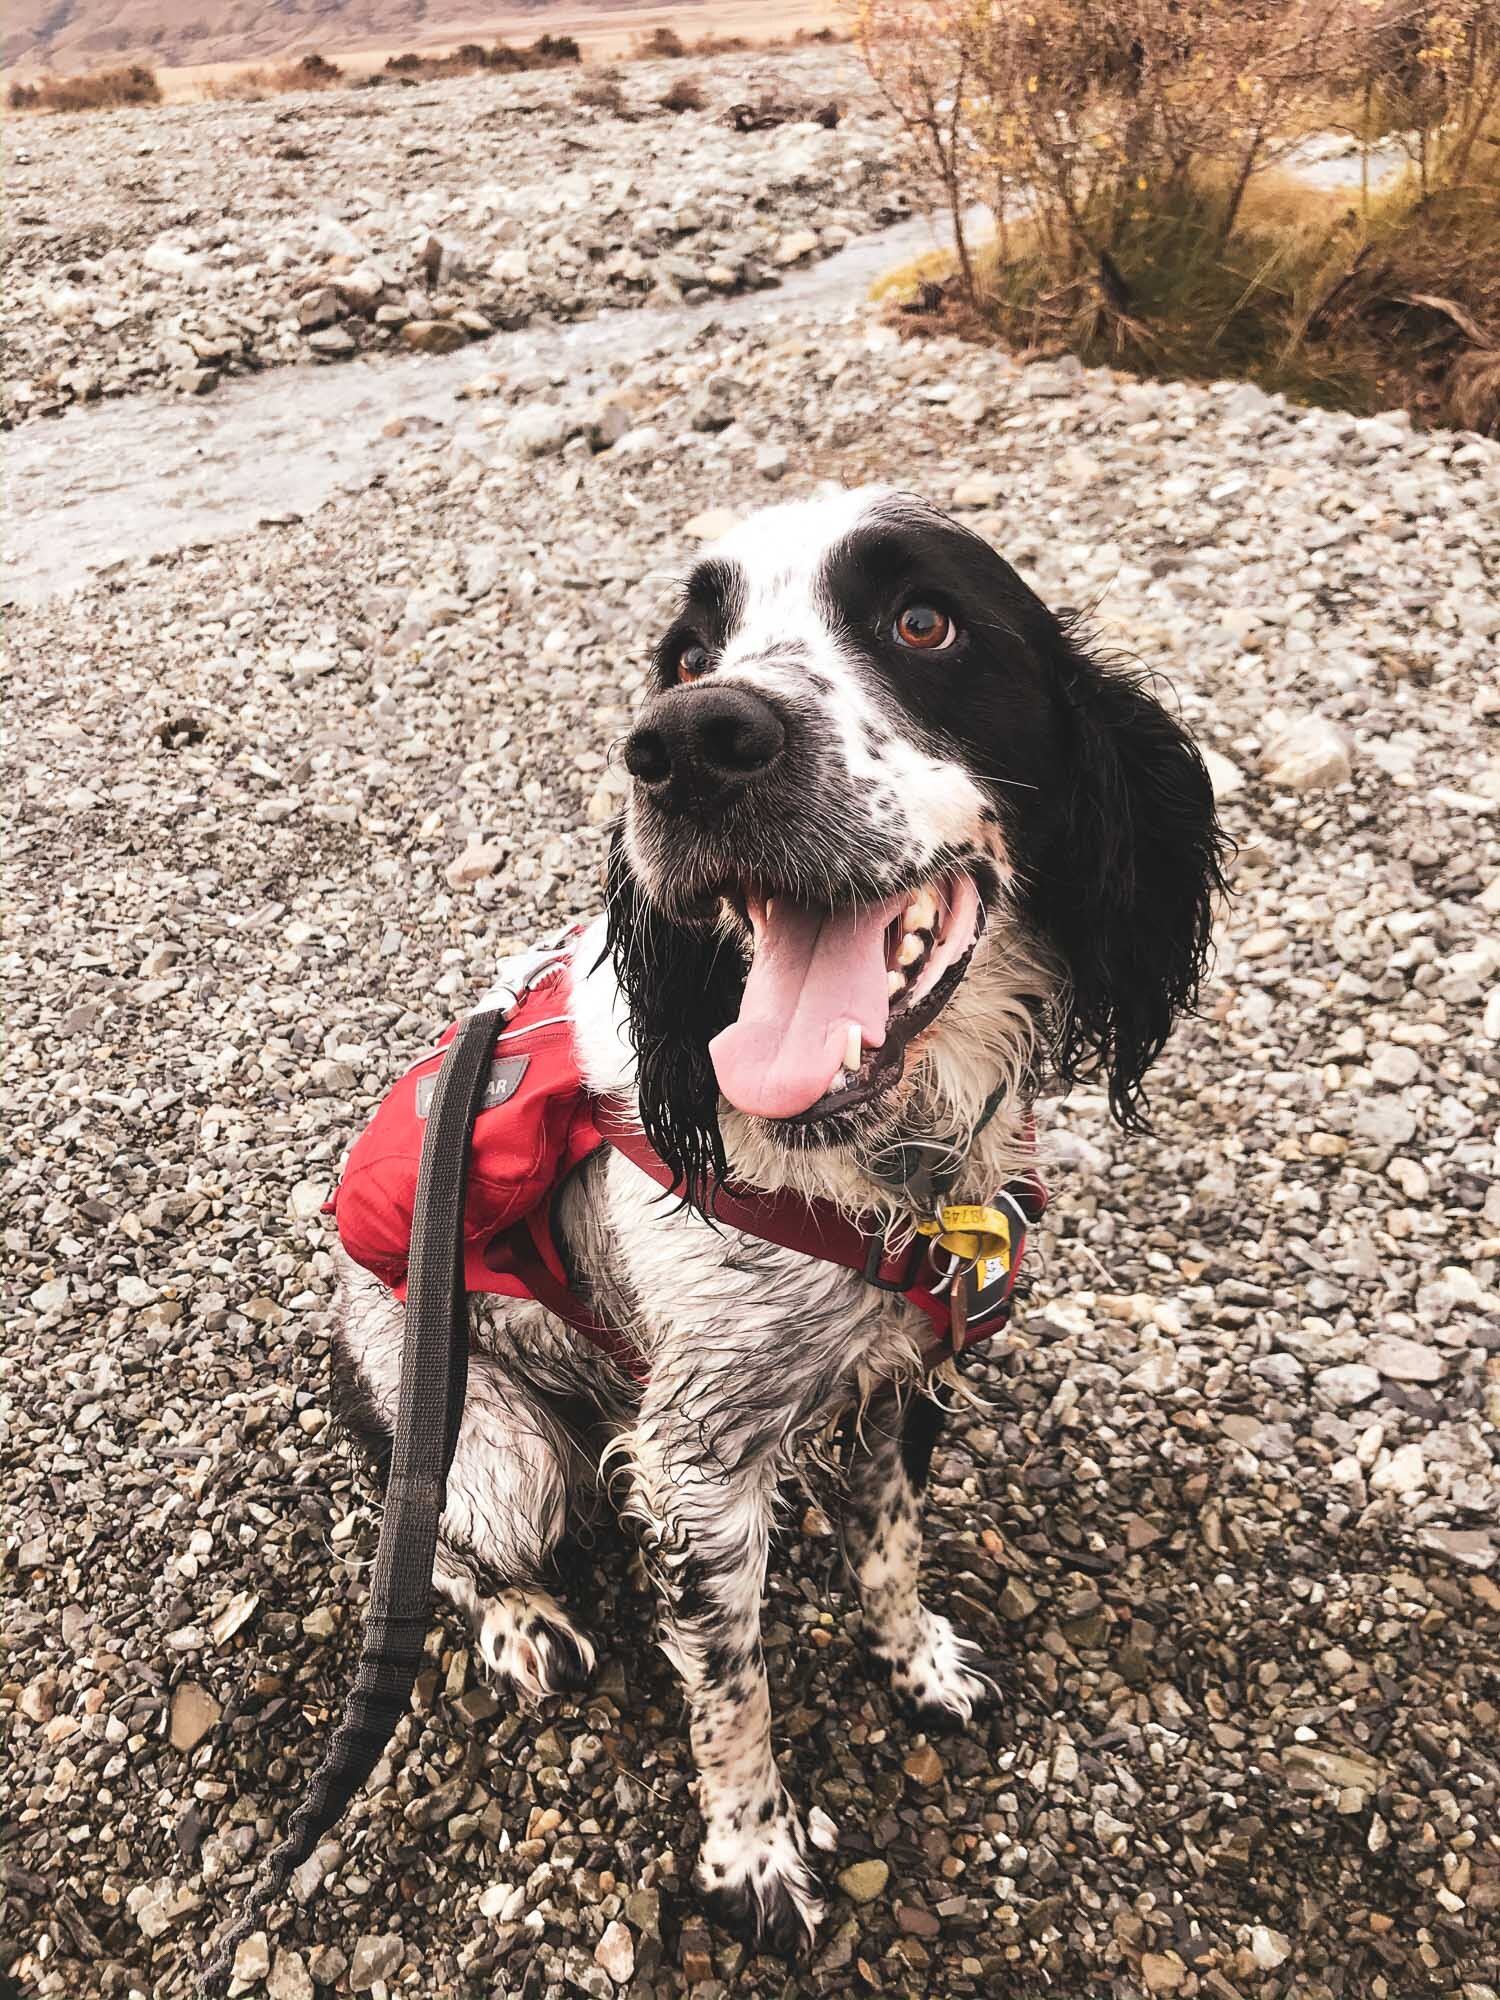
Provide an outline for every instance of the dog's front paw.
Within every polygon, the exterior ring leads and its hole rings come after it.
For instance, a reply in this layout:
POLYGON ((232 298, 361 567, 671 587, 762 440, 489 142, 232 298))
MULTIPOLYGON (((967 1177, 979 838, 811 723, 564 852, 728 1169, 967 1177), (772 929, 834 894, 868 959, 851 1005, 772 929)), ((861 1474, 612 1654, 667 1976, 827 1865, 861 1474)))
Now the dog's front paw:
POLYGON ((794 1810, 784 1798, 769 1818, 742 1825, 732 1823, 707 1831, 695 1878, 711 1916, 719 1925, 755 1948, 792 1960, 808 1952, 825 1911, 821 1888, 805 1857, 805 1838, 794 1810))
POLYGON ((874 1644, 874 1656, 888 1675, 893 1690, 927 1726, 945 1726, 966 1722, 999 1699, 1000 1691, 993 1666, 972 1642, 960 1636, 946 1617, 925 1610, 914 1646, 898 1656, 874 1644))
POLYGON ((589 1683, 595 1667, 595 1650, 588 1637, 577 1628, 554 1599, 542 1592, 516 1589, 478 1603, 475 1620, 480 1655, 498 1679, 515 1687, 524 1696, 536 1702, 554 1695, 579 1692, 589 1683))

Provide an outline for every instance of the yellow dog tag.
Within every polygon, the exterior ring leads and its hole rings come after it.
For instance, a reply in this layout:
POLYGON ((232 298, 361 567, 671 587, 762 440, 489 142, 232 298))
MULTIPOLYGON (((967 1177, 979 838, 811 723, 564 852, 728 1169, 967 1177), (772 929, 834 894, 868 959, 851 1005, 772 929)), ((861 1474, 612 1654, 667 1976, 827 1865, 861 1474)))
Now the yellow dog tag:
POLYGON ((924 1221, 916 1225, 920 1234, 937 1239, 938 1246, 966 1261, 981 1259, 1001 1261, 1008 1268, 1011 1251, 1011 1219, 1003 1212, 990 1206, 958 1204, 941 1207, 935 1220, 924 1221))

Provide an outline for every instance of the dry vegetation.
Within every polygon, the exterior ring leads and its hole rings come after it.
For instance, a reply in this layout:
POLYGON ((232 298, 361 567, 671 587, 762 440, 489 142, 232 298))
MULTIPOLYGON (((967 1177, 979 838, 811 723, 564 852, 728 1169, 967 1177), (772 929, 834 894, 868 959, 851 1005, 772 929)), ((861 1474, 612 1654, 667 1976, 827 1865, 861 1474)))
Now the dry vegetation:
POLYGON ((227 77, 210 81, 204 87, 204 94, 215 101, 254 101, 269 96, 296 91, 329 89, 342 86, 347 81, 338 66, 313 52, 296 62, 273 66, 258 66, 238 71, 227 77))
MULTIPOLYGON (((369 74, 351 74, 316 52, 282 64, 250 66, 203 82, 201 94, 216 101, 252 101, 275 95, 312 89, 365 88, 487 72, 505 74, 581 63, 584 54, 574 35, 543 33, 528 45, 466 43, 444 53, 403 52, 388 58, 382 70, 369 74)), ((72 112, 161 103, 164 97, 155 71, 145 65, 135 64, 68 76, 45 75, 12 81, 5 94, 9 108, 16 111, 72 112)), ((688 40, 666 25, 637 38, 629 51, 631 59, 705 58, 754 49, 761 52, 844 42, 851 38, 830 28, 800 29, 790 36, 755 38, 707 33, 688 40)), ((620 110, 624 99, 606 83, 602 97, 580 92, 580 103, 620 110)), ((668 91, 660 102, 669 111, 702 108, 687 101, 690 91, 668 91)))
POLYGON ((1405 403, 1419 414, 1483 430, 1500 430, 1500 16, 1491 0, 1364 5, 1362 0, 1111 0, 1041 0, 1029 10, 975 7, 966 0, 868 1, 861 18, 861 47, 872 73, 901 123, 913 163, 950 210, 957 248, 950 268, 909 272, 905 305, 1033 349, 1062 349, 1151 373, 1244 376, 1304 398, 1362 410, 1405 403), (1274 171, 1308 129, 1342 122, 1362 138, 1399 132, 1411 165, 1397 189, 1378 198, 1321 196, 1274 171), (977 203, 993 218, 993 237, 978 249, 967 220, 977 203))
POLYGON ((48 112, 72 112, 159 103, 162 97, 155 72, 143 65, 125 65, 74 76, 41 75, 32 81, 14 81, 6 92, 9 109, 48 112))

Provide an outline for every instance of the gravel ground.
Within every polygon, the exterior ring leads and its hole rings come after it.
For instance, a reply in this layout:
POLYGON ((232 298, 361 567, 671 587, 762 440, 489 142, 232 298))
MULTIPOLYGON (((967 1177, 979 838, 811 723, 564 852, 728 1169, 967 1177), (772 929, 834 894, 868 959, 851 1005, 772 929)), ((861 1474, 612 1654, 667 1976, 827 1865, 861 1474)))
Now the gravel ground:
POLYGON ((209 394, 223 377, 298 360, 346 361, 359 351, 396 345, 442 352, 532 319, 774 287, 780 275, 905 212, 868 80, 850 50, 818 48, 775 58, 653 62, 450 80, 404 90, 304 92, 249 104, 194 103, 105 115, 38 116, 14 122, 7 180, 10 211, 4 251, 10 420, 166 383, 184 393, 209 394), (795 120, 743 135, 725 124, 728 107, 769 96, 795 120), (658 100, 687 76, 701 84, 704 109, 675 115, 658 100), (590 101, 609 75, 619 78, 621 112, 590 101), (832 101, 844 115, 834 131, 807 120, 832 101))
POLYGON ((606 1525, 576 1554, 572 1587, 603 1647, 589 1699, 520 1715, 487 1690, 455 1625, 436 1626, 419 1704, 373 1786, 242 1961, 244 1994, 565 1995, 1186 1995, 1221 2000, 1486 2000, 1500 1980, 1500 1202, 1493 1137, 1500 1100, 1499 446, 1290 408, 1247 387, 1156 385, 772 315, 580 384, 496 373, 496 427, 415 427, 334 505, 148 564, 11 618, 14 902, 4 1198, 12 1285, 2 1482, 8 1655, 0 1793, 8 1973, 24 1994, 174 1996, 295 1802, 348 1682, 376 1526, 369 1490, 326 1421, 327 1228, 317 1211, 349 1138, 411 1052, 483 987, 499 954, 595 902, 624 726, 669 568, 711 522, 829 478, 891 477, 966 512, 1054 603, 1089 606, 1107 642, 1160 668, 1207 747, 1239 855, 1203 1016, 1181 1030, 1156 1073, 1154 1136, 1122 1139, 1087 1092, 1045 1115, 1055 1192, 1019 1346, 973 1371, 989 1405, 959 1421, 936 1461, 930 1593, 1003 1662, 1007 1699, 981 1726, 926 1742, 861 1672, 823 1514, 806 1498, 774 1563, 766 1642, 790 1781, 837 1826, 829 1920, 814 1964, 793 1974, 705 1928, 686 1885, 696 1832, 683 1713, 625 1543, 606 1525))

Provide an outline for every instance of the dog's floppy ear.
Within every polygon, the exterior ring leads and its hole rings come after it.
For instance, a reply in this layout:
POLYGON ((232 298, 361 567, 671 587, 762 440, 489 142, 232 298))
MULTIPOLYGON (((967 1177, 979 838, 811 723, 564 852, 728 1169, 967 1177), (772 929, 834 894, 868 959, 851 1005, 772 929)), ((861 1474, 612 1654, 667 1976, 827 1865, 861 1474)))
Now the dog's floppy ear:
POLYGON ((1063 961, 1069 984, 1060 1006, 1054 1053, 1064 1083, 1096 1068, 1104 1072, 1113 1115, 1126 1127, 1144 1122, 1144 1075, 1163 1047, 1177 1014, 1193 1005, 1204 970, 1215 894, 1222 891, 1225 841, 1217 822, 1210 779, 1194 743, 1139 677, 1100 665, 1069 640, 1064 678, 1069 781, 1038 876, 1037 917, 1063 961))
POLYGON ((733 947, 711 923, 700 927, 674 921, 650 904, 631 861, 621 826, 612 835, 607 872, 607 944, 628 1010, 631 1039, 636 1052, 639 1107, 645 1134, 695 1206, 706 1209, 728 1170, 718 1120, 719 1091, 707 1043, 736 1017, 743 991, 744 965, 733 947))

